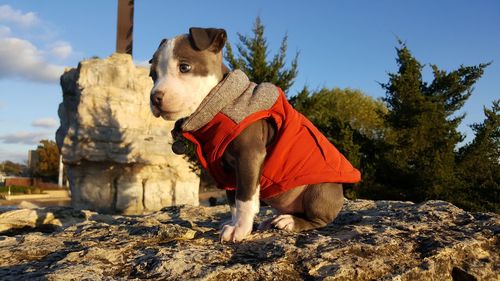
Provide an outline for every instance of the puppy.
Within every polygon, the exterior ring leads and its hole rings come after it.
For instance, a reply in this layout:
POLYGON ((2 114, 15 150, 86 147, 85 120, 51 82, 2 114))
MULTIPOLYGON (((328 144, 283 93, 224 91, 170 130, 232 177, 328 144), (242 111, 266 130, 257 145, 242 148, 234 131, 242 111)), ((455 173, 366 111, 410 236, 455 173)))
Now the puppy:
POLYGON ((263 200, 278 211, 279 215, 261 224, 260 230, 272 227, 290 231, 303 231, 323 226, 334 220, 343 205, 342 183, 353 183, 360 180, 360 173, 349 162, 319 131, 315 126, 288 103, 282 90, 269 83, 255 84, 240 70, 230 71, 222 62, 222 51, 227 38, 225 30, 212 28, 191 28, 189 33, 163 40, 152 58, 150 75, 154 82, 150 97, 152 114, 167 120, 179 120, 173 132, 174 138, 182 137, 194 143, 199 160, 215 179, 219 187, 225 189, 232 214, 232 220, 223 226, 220 236, 221 241, 241 241, 251 233, 254 219, 259 210, 259 200, 263 200))

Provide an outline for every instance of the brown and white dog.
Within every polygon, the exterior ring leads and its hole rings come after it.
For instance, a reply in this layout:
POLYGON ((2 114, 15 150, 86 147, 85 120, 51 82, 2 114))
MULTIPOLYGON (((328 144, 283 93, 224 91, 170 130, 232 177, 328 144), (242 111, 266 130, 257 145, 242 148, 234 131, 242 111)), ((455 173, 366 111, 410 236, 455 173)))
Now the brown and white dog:
MULTIPOLYGON (((189 34, 180 35, 171 39, 163 40, 152 58, 150 75, 155 83, 151 91, 151 110, 156 117, 162 117, 167 120, 176 120, 190 115, 197 110, 204 99, 224 78, 229 72, 222 60, 222 50, 226 41, 226 32, 222 29, 191 28, 189 34)), ((278 134, 274 125, 264 119, 253 123, 234 139, 224 152, 223 158, 238 180, 236 190, 226 192, 231 209, 232 220, 223 226, 220 236, 221 241, 241 241, 252 232, 254 217, 259 212, 259 178, 267 152, 266 147, 273 142, 278 134)), ((302 231, 320 227, 332 222, 341 209, 343 202, 342 185, 337 183, 322 183, 318 184, 301 185, 272 197, 263 200, 279 212, 278 216, 260 225, 259 230, 272 227, 292 231, 302 231)))

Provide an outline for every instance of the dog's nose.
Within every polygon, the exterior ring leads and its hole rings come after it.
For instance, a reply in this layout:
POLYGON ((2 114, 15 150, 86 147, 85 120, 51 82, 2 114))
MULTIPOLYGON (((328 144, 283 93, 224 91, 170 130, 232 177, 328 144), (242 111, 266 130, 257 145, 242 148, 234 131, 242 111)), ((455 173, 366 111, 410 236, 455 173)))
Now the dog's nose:
POLYGON ((150 97, 152 104, 156 106, 161 106, 162 101, 164 94, 163 92, 159 91, 155 91, 150 97))

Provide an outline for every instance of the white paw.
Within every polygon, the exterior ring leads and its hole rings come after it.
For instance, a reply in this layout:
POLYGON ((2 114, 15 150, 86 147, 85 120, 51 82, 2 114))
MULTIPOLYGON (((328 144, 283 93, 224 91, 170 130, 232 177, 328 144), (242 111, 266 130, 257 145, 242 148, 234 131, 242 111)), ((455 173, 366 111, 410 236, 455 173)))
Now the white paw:
POLYGON ((250 224, 250 227, 246 226, 227 224, 225 225, 224 225, 221 231, 220 237, 220 241, 222 242, 226 241, 237 242, 241 241, 250 234, 252 230, 252 226, 250 224))
POLYGON ((279 229, 289 231, 293 231, 294 227, 294 220, 292 215, 284 214, 278 216, 272 220, 271 224, 275 227, 279 229))
POLYGON ((226 241, 237 242, 241 241, 245 238, 251 233, 253 225, 254 217, 259 211, 259 189, 256 191, 250 200, 244 201, 236 200, 236 206, 231 208, 232 222, 223 226, 220 236, 220 241, 222 242, 226 241))

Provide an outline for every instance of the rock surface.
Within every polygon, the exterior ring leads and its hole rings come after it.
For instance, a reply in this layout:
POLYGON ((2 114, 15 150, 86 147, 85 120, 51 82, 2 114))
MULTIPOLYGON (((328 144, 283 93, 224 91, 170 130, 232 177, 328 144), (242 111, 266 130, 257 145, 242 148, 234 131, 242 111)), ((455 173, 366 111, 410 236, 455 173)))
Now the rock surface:
POLYGON ((73 206, 79 209, 88 209, 104 212, 115 212, 129 214, 139 214, 145 212, 159 210, 164 207, 179 204, 198 205, 199 177, 189 169, 189 163, 171 151, 172 141, 170 131, 174 124, 154 117, 150 111, 149 98, 152 82, 149 76, 149 69, 133 65, 131 56, 124 54, 115 54, 106 59, 91 59, 80 62, 78 68, 68 69, 61 78, 63 101, 58 108, 61 124, 56 134, 56 140, 63 156, 63 162, 67 165, 73 206))
MULTIPOLYGON (((218 230, 221 223, 229 218, 228 206, 192 207, 184 206, 172 207, 144 216, 111 216, 88 211, 79 211, 68 208, 52 208, 29 210, 3 210, 0 218, 0 280, 121 280, 125 279, 180 280, 430 280, 500 280, 500 249, 499 244, 500 216, 492 213, 468 213, 444 201, 430 201, 420 204, 405 202, 356 200, 346 202, 343 210, 335 222, 323 228, 299 234, 273 230, 253 233, 247 240, 238 244, 221 244, 218 240, 218 230)), ((271 209, 261 208, 259 221, 274 215, 271 209)))

